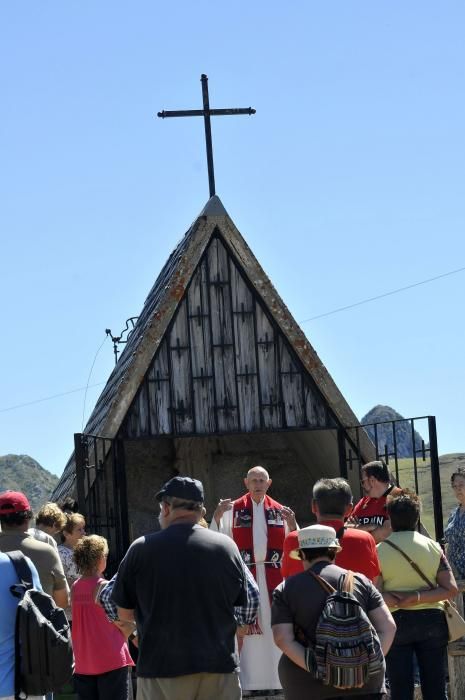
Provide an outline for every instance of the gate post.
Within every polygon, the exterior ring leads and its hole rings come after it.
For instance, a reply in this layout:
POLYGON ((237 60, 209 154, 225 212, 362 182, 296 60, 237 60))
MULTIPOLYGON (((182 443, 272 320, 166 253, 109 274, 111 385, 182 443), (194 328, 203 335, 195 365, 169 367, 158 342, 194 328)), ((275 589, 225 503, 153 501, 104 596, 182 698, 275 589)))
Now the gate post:
POLYGON ((75 457, 76 475, 76 479, 77 497, 79 512, 83 514, 86 519, 88 518, 87 505, 85 494, 85 478, 86 456, 83 440, 83 434, 79 433, 75 433, 74 436, 75 457))
POLYGON ((346 454, 346 437, 345 432, 341 427, 337 431, 338 452, 339 456, 339 468, 341 477, 347 480, 348 478, 348 474, 346 454))
POLYGON ((436 538, 439 543, 442 539, 444 534, 443 529, 443 518, 442 501, 440 475, 439 460, 437 442, 436 420, 434 416, 429 416, 428 421, 430 448, 430 455, 433 497, 433 507, 435 523, 435 530, 436 538))
POLYGON ((119 511, 120 509, 121 539, 122 551, 118 553, 122 559, 130 545, 128 507, 126 471, 124 442, 122 439, 117 439, 114 444, 116 460, 116 471, 119 511))

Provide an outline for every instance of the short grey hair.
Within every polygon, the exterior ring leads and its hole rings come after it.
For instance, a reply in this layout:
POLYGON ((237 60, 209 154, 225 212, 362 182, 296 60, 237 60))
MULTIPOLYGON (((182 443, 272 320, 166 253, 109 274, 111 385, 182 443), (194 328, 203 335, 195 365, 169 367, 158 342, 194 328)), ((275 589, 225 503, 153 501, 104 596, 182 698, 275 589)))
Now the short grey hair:
POLYGON ((161 500, 171 506, 174 509, 179 509, 191 511, 202 511, 203 506, 203 502, 199 501, 194 501, 182 499, 176 497, 168 496, 164 496, 161 500))
POLYGON ((345 479, 339 477, 337 478, 324 478, 317 481, 313 488, 313 500, 317 505, 321 515, 338 515, 343 516, 347 507, 353 503, 353 496, 350 485, 345 479))

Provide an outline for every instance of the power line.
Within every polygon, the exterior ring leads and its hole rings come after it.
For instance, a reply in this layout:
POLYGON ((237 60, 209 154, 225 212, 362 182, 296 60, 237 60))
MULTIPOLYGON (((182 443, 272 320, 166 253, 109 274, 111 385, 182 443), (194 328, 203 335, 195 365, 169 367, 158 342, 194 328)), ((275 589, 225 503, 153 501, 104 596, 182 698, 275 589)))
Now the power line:
POLYGON ((97 350, 94 357, 89 373, 85 390, 83 403, 82 418, 82 426, 81 430, 83 433, 84 427, 85 409, 87 393, 91 377, 95 363, 101 349, 108 338, 108 334, 106 334, 101 344, 97 350))
MULTIPOLYGON (((306 323, 338 313, 380 299, 444 278, 465 271, 465 266, 430 278, 425 280, 398 288, 385 293, 356 302, 352 304, 337 308, 327 312, 300 321, 300 324, 306 323)), ((90 388, 101 386, 107 382, 101 382, 67 391, 27 402, 0 409, 0 413, 9 411, 43 402, 82 391, 86 391, 90 388)), ((89 383, 96 359, 107 338, 107 336, 99 347, 94 358, 88 378, 89 383)), ((84 415, 86 394, 84 398, 83 417, 84 415)))
POLYGON ((96 387, 101 386, 107 382, 100 382, 86 387, 82 387, 71 390, 64 392, 23 403, 0 409, 0 413, 1 413, 32 405, 50 400, 60 397, 83 391, 87 389, 96 387))
POLYGON ((372 297, 338 308, 332 310, 306 319, 300 322, 302 324, 332 315, 355 307, 399 293, 446 277, 465 271, 465 267, 462 267, 455 270, 450 271, 425 280, 392 290, 388 292, 372 297))

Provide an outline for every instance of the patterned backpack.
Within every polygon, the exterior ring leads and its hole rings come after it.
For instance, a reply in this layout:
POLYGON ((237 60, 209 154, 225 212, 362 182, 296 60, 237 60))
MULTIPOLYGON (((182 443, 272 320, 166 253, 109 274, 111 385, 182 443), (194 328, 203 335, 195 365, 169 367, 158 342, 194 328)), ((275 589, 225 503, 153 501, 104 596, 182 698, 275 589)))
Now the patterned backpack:
POLYGON ((313 577, 328 594, 315 631, 315 644, 310 646, 306 650, 307 667, 314 677, 326 685, 339 689, 363 688, 371 677, 384 669, 384 658, 378 636, 367 615, 353 594, 353 572, 349 571, 340 578, 337 591, 321 577, 310 571, 313 577))

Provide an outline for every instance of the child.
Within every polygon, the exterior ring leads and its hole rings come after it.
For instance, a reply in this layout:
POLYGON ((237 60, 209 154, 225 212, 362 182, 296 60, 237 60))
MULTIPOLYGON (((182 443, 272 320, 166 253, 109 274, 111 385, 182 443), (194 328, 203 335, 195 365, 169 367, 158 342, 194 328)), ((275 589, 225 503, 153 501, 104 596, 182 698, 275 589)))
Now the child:
POLYGON ((74 551, 74 560, 81 577, 72 585, 72 616, 73 620, 72 637, 75 656, 75 689, 80 700, 130 700, 130 667, 134 665, 129 652, 125 637, 115 624, 108 620, 102 607, 94 602, 95 589, 104 581, 102 574, 105 570, 108 551, 108 545, 105 538, 95 535, 82 537, 76 545, 74 551))

